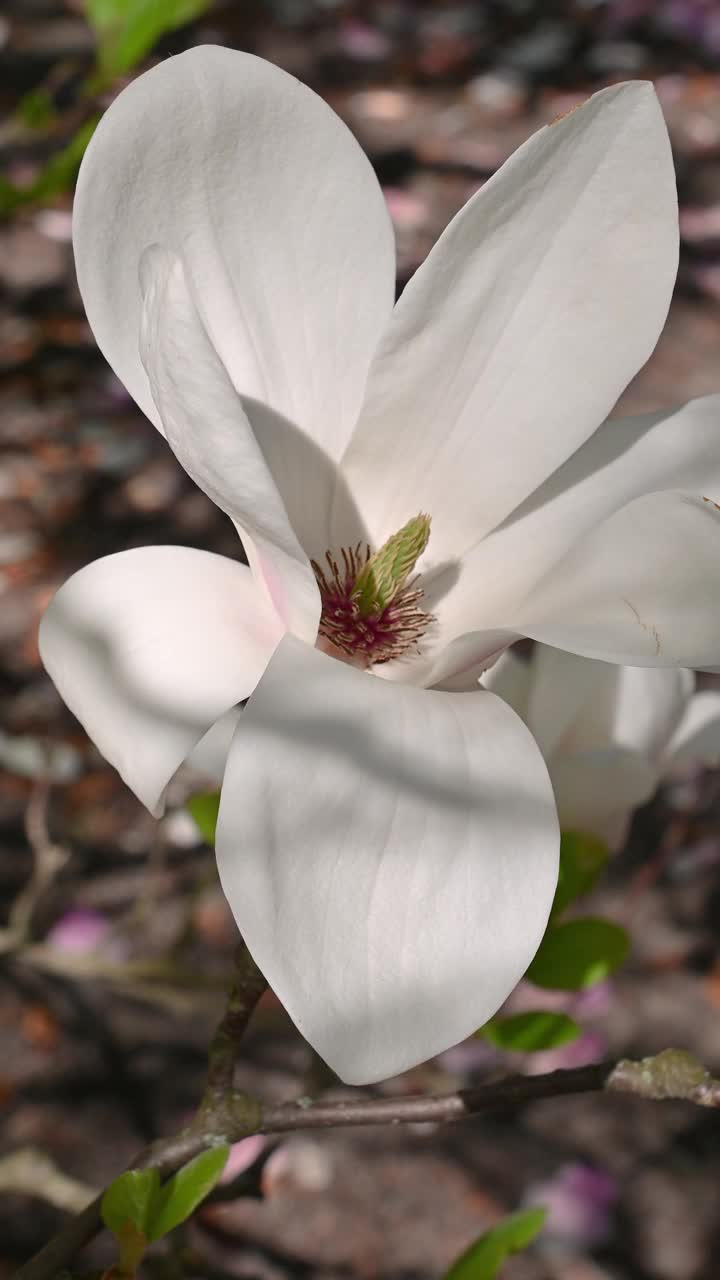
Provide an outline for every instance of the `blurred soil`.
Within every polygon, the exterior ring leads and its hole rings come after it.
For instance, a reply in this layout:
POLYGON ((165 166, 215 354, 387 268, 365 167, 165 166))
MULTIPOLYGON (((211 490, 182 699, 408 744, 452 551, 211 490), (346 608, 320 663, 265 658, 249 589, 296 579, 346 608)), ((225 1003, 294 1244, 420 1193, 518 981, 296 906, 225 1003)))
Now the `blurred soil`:
MULTIPOLYGON (((205 1046, 219 1012, 235 934, 216 882, 213 860, 182 808, 194 779, 176 778, 167 817, 156 827, 84 738, 40 668, 36 624, 54 589, 82 564, 109 552, 149 543, 186 543, 232 555, 239 551, 232 527, 192 485, 100 358, 82 313, 70 251, 70 197, 0 224, 0 885, 6 913, 21 912, 33 862, 54 872, 51 885, 35 894, 23 949, 0 956, 0 1096, 4 1154, 21 1152, 28 1170, 20 1181, 0 1158, 0 1187, 19 1185, 0 1206, 0 1277, 6 1276, 59 1226, 63 1211, 111 1178, 145 1141, 174 1129, 190 1111, 201 1089, 205 1046)), ((365 145, 385 188, 397 232, 401 286, 457 209, 531 131, 604 82, 635 76, 654 78, 668 119, 677 161, 681 202, 682 260, 675 302, 660 347, 622 400, 625 412, 665 406, 720 388, 720 27, 716 5, 320 3, 280 0, 273 4, 226 4, 159 46, 158 56, 209 39, 253 50, 295 72, 327 96, 365 145)), ((426 1128, 322 1134, 245 1148, 255 1194, 209 1205, 168 1255, 159 1252, 146 1271, 160 1275, 412 1279, 436 1277, 472 1238, 503 1213, 535 1200, 551 1206, 550 1225, 536 1248, 506 1265, 507 1280, 716 1280, 720 1272, 720 1121, 683 1106, 587 1097, 552 1101, 440 1132, 426 1128)), ((449 1088, 484 1079, 505 1066, 529 1071, 683 1044, 720 1069, 720 884, 719 776, 708 773, 680 777, 641 815, 593 906, 633 928, 634 955, 611 986, 563 1002, 587 1027, 582 1041, 551 1054, 508 1058, 473 1040, 384 1088, 389 1092, 449 1088)), ((0 20, 0 106, 9 113, 17 98, 48 78, 72 103, 71 82, 87 64, 91 44, 78 4, 15 0, 0 20)), ((282 1100, 329 1083, 269 996, 248 1037, 240 1083, 282 1100)), ((0 152, 11 176, 31 175, 58 140, 22 126, 8 115, 0 130, 0 152)), ((97 1241, 84 1257, 89 1268, 108 1262, 107 1242, 97 1241)))

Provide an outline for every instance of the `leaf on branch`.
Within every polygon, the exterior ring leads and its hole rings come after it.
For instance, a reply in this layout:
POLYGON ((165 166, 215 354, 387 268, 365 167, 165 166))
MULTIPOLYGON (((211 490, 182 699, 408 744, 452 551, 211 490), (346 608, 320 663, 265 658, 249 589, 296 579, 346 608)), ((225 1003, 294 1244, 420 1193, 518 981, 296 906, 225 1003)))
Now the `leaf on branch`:
POLYGON ((526 974, 530 981, 543 988, 566 990, 581 990, 603 980, 623 963, 628 953, 630 942, 627 932, 617 924, 598 918, 587 917, 548 927, 539 949, 526 974))
POLYGON ((104 1224, 117 1238, 130 1225, 139 1233, 147 1237, 148 1233, 147 1229, 155 1199, 160 1187, 160 1181, 157 1169, 149 1168, 127 1171, 114 1180, 106 1190, 102 1198, 101 1213, 104 1224))
POLYGON ((565 1014, 546 1011, 530 1011, 503 1018, 494 1018, 476 1033, 498 1048, 514 1052, 535 1052, 559 1047, 575 1040, 581 1034, 581 1028, 573 1019, 565 1014))
POLYGON ((214 846, 216 829, 220 800, 220 791, 208 793, 196 793, 187 800, 187 809, 197 826, 203 839, 210 845, 214 846))
POLYGON ((453 1265, 446 1274, 445 1280, 493 1280, 498 1274, 499 1269, 509 1256, 526 1248, 539 1233, 545 1221, 546 1211, 542 1208, 535 1208, 511 1214, 481 1236, 453 1265))
POLYGON ((151 1215, 147 1228, 148 1239, 153 1242, 166 1235, 189 1217, 207 1196, 219 1180, 229 1156, 230 1145, 224 1144, 204 1151, 184 1166, 161 1188, 154 1201, 151 1215))

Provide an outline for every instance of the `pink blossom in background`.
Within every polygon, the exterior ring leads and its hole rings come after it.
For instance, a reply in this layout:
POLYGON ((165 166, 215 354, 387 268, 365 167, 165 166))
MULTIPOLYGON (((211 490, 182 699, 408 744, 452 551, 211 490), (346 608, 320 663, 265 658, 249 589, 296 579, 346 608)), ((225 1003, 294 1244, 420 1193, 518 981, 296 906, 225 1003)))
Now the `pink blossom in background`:
POLYGON ((56 950, 67 954, 84 955, 99 949, 107 939, 112 927, 108 918, 100 913, 84 908, 77 908, 66 912, 51 928, 46 937, 46 943, 56 950))
POLYGON ((595 1247, 607 1239, 611 1231, 613 1209, 619 1195, 619 1188, 615 1179, 603 1169, 584 1163, 563 1164, 553 1177, 531 1187, 526 1198, 528 1203, 541 1205, 548 1211, 543 1238, 585 1249, 595 1247))
POLYGON ((231 1182, 242 1173, 252 1166, 267 1145, 268 1139, 263 1135, 255 1134, 232 1144, 227 1162, 220 1178, 220 1184, 226 1184, 231 1182))

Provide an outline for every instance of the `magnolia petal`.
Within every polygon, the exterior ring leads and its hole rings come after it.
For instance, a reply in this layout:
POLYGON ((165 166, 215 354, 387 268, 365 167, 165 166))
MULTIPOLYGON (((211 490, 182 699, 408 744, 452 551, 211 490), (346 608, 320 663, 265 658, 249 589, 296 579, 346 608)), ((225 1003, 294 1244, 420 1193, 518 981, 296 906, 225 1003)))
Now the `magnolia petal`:
POLYGON ((480 678, 507 648, 522 637, 516 632, 498 631, 469 632, 456 638, 444 647, 439 646, 435 636, 435 644, 429 647, 430 653, 424 653, 422 648, 417 656, 390 665, 400 667, 401 662, 408 664, 403 672, 387 672, 383 670, 383 675, 390 674, 392 678, 409 680, 415 684, 458 692, 476 689, 480 678))
POLYGON ((81 166, 73 214, 74 250, 81 293, 95 338, 115 372, 156 426, 162 426, 137 350, 141 305, 137 268, 148 245, 161 242, 183 259, 206 329, 250 415, 257 400, 290 421, 327 454, 337 458, 353 426, 362 400, 369 363, 393 305, 394 251, 390 218, 370 164, 348 129, 315 93, 272 64, 246 53, 205 45, 166 60, 133 81, 112 104, 98 126, 81 166))
POLYGON ((581 540, 532 592, 520 609, 516 624, 526 635, 582 655, 620 664, 701 667, 717 663, 720 656, 720 631, 718 605, 720 594, 720 511, 713 502, 674 493, 659 493, 635 500, 581 540))
POLYGON ((692 698, 666 750, 665 759, 668 765, 700 764, 715 767, 720 763, 720 693, 716 690, 702 690, 692 698))
MULTIPOLYGON (((620 841, 632 810, 650 797, 657 783, 658 770, 643 752, 620 745, 615 736, 619 680, 628 669, 582 658, 537 644, 530 661, 523 661, 511 652, 505 653, 483 678, 483 683, 504 698, 524 719, 543 752, 549 768, 562 828, 595 833, 615 847, 620 841)), ((653 668, 651 673, 674 678, 680 673, 653 668)), ((649 714, 638 698, 636 708, 642 717, 649 714)), ((622 707, 630 712, 629 700, 622 707)))
POLYGON ((694 672, 681 668, 645 667, 624 667, 616 667, 617 689, 613 721, 613 739, 617 744, 645 755, 647 759, 657 764, 662 760, 691 703, 695 681, 694 672))
POLYGON ((614 729, 619 675, 624 668, 585 658, 543 644, 535 644, 530 659, 523 662, 512 650, 505 653, 483 679, 484 686, 501 696, 521 715, 547 760, 557 754, 586 753, 605 749, 614 745, 614 729))
POLYGON ((223 778, 229 750, 242 709, 234 706, 216 721, 189 754, 186 763, 194 771, 221 785, 223 778))
POLYGON ((370 373, 366 403, 342 464, 372 537, 380 541, 420 509, 434 517, 430 552, 436 564, 463 554, 552 473, 597 427, 654 347, 665 320, 678 264, 677 198, 670 146, 659 104, 650 83, 634 82, 604 89, 565 118, 532 136, 459 212, 403 293, 370 373))
POLYGON ((482 684, 487 689, 503 699, 527 724, 527 716, 533 681, 533 667, 531 661, 522 660, 512 649, 508 649, 498 659, 482 676, 482 684))
POLYGON ((125 551, 97 561, 78 571, 59 589, 41 621, 39 639, 41 657, 61 696, 95 744, 141 801, 155 814, 162 813, 164 789, 175 771, 217 718, 252 692, 282 634, 281 624, 254 582, 247 566, 213 554, 176 546, 153 546, 125 551))
POLYGON ((144 256, 141 266, 144 303, 139 346, 154 399, 169 443, 184 468, 204 492, 234 521, 244 541, 251 567, 265 587, 284 625, 309 642, 315 639, 320 612, 320 598, 311 566, 290 524, 285 508, 237 395, 203 327, 189 291, 181 261, 166 250, 154 245, 144 256))
POLYGON ((642 755, 631 751, 614 747, 599 750, 555 755, 550 762, 550 771, 562 828, 596 834, 603 838, 623 827, 631 811, 651 798, 658 782, 658 773, 642 755))
MULTIPOLYGON (((547 760, 561 743, 576 742, 584 719, 594 719, 586 713, 595 694, 605 717, 611 717, 614 699, 615 668, 543 645, 537 645, 532 660, 533 680, 528 703, 526 721, 547 760)), ((609 741, 609 725, 604 725, 598 743, 592 745, 601 745, 609 741)))
POLYGON ((436 622, 434 632, 434 665, 447 664, 447 646, 468 633, 516 626, 522 603, 535 586, 583 537, 623 507, 642 495, 673 489, 694 495, 707 495, 720 501, 720 395, 711 395, 663 412, 609 420, 548 480, 455 567, 426 575, 423 582, 436 622))
POLYGON ((543 935, 557 876, 558 832, 550 785, 542 758, 524 725, 501 700, 488 693, 451 694, 388 683, 336 661, 288 636, 284 639, 241 718, 228 758, 217 831, 217 858, 222 884, 245 942, 301 1032, 345 1081, 364 1084, 396 1074, 457 1042, 492 1015, 522 976, 543 935))

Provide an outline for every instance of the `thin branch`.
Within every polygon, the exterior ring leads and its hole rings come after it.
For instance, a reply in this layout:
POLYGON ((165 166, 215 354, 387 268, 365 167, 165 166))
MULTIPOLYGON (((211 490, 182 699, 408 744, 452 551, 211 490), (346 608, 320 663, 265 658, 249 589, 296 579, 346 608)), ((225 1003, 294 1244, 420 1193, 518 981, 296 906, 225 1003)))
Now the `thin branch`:
POLYGON ((50 783, 42 778, 34 786, 25 813, 25 832, 32 855, 32 870, 29 880, 12 905, 9 915, 8 927, 3 936, 3 951, 22 944, 28 938, 37 905, 71 855, 69 850, 51 840, 48 828, 47 813, 50 795, 50 783))
POLYGON ((416 1095, 386 1098, 354 1098, 330 1101, 305 1099, 262 1109, 263 1132, 268 1133, 347 1126, 423 1123, 449 1123, 488 1111, 519 1106, 536 1099, 603 1089, 615 1065, 612 1061, 535 1076, 509 1076, 489 1084, 445 1095, 416 1095))
MULTIPOLYGON (((267 983, 242 942, 235 953, 235 971, 228 995, 224 1014, 210 1045, 206 1088, 195 1118, 189 1127, 168 1140, 154 1144, 141 1152, 130 1168, 157 1167, 162 1176, 168 1176, 201 1151, 219 1142, 231 1142, 261 1129, 261 1103, 233 1089, 235 1067, 240 1040, 267 983)), ((53 1280, 97 1233, 101 1226, 102 1192, 82 1212, 75 1217, 27 1263, 16 1274, 15 1280, 53 1280)))
MULTIPOLYGON (((205 1148, 220 1142, 232 1143, 253 1133, 280 1133, 294 1130, 363 1125, 393 1125, 424 1122, 449 1123, 485 1112, 516 1107, 538 1099, 590 1092, 624 1092, 655 1101, 675 1098, 706 1107, 720 1107, 720 1080, 715 1080, 693 1056, 681 1050, 670 1049, 640 1062, 606 1062, 534 1076, 514 1076, 454 1094, 381 1099, 360 1097, 328 1102, 302 1099, 289 1103, 263 1107, 255 1100, 230 1090, 223 1096, 219 1113, 213 1111, 207 1097, 191 1127, 169 1139, 158 1142, 141 1154, 134 1167, 156 1166, 163 1177, 169 1175, 205 1148)), ((15 1274, 14 1280, 53 1280, 57 1272, 68 1265, 100 1228, 100 1201, 99 1197, 15 1274)), ((222 1072, 228 1078, 223 1045, 222 1072)))
POLYGON ((267 981, 257 966, 244 943, 239 943, 234 958, 235 970, 229 991, 224 1015, 216 1031, 210 1046, 208 1056, 208 1071, 206 1091, 201 1108, 211 1109, 232 1091, 236 1064, 240 1042, 258 1002, 267 989, 267 981))

